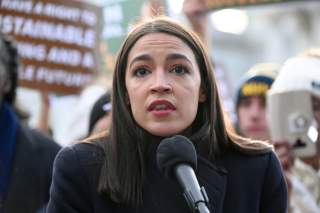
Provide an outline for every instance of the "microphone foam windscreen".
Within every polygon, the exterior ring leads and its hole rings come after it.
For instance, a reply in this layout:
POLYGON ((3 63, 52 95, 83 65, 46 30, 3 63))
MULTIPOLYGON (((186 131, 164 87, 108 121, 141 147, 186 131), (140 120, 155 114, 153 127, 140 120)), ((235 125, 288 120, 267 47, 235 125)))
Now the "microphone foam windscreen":
POLYGON ((189 139, 181 135, 177 135, 172 137, 168 138, 162 140, 157 149, 157 161, 158 167, 160 171, 165 177, 173 179, 173 172, 176 165, 181 164, 187 164, 191 166, 195 171, 197 167, 197 156, 196 151, 193 144, 189 139))

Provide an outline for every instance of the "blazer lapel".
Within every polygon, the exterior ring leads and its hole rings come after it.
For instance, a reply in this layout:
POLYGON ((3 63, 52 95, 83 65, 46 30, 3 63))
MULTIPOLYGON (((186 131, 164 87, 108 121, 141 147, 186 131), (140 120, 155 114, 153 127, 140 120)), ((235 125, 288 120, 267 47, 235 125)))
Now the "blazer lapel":
POLYGON ((208 196, 210 205, 211 212, 220 213, 222 212, 223 205, 224 199, 227 183, 227 172, 224 168, 217 167, 210 162, 204 158, 200 156, 198 156, 198 167, 196 173, 197 176, 199 181, 200 186, 204 187, 208 196))

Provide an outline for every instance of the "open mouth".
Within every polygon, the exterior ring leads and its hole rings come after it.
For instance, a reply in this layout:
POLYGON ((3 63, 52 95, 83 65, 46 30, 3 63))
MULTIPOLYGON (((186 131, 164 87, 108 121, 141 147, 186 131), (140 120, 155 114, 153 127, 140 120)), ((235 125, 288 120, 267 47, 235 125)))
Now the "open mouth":
POLYGON ((150 112, 155 116, 158 117, 164 117, 169 116, 172 111, 176 110, 176 108, 170 101, 164 100, 158 100, 154 101, 149 105, 148 110, 150 112))
POLYGON ((164 100, 155 100, 157 101, 153 101, 150 105, 149 104, 148 111, 154 111, 171 110, 175 110, 176 108, 170 101, 164 100))
POLYGON ((161 105, 156 105, 154 108, 154 110, 165 110, 170 108, 168 106, 164 104, 159 104, 161 105))

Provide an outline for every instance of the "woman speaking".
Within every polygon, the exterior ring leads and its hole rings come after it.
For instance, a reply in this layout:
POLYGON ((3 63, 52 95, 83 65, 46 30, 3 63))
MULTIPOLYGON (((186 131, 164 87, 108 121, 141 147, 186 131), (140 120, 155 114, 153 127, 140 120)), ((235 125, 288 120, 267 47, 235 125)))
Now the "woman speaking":
POLYGON ((137 25, 129 34, 119 52, 116 62, 113 81, 112 108, 112 122, 109 134, 89 141, 64 148, 57 156, 54 165, 53 180, 47 212, 51 213, 72 212, 149 213, 182 213, 191 212, 177 182, 164 178, 157 167, 156 152, 159 143, 165 138, 177 135, 182 135, 192 141, 197 153, 197 169, 195 173, 200 185, 204 187, 209 200, 207 204, 210 212, 234 213, 287 212, 287 189, 280 165, 270 145, 259 141, 253 141, 239 137, 226 124, 210 59, 200 39, 193 33, 168 18, 156 18, 137 25))

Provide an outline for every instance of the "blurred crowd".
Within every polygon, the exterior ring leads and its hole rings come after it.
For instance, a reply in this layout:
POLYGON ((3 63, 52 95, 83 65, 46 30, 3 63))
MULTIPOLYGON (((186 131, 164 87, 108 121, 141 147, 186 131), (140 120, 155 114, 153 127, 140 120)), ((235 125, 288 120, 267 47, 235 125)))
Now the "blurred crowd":
MULTIPOLYGON (((283 64, 278 64, 267 61, 255 64, 249 69, 239 81, 234 95, 235 109, 237 120, 233 123, 235 132, 244 137, 259 140, 267 141, 272 144, 280 162, 285 175, 289 192, 289 212, 296 213, 312 213, 320 212, 320 56, 320 48, 314 47, 286 60, 283 64)), ((67 143, 63 144, 54 141, 48 119, 50 108, 49 92, 41 92, 41 109, 39 123, 35 129, 28 127, 27 122, 28 116, 15 101, 18 82, 19 59, 14 40, 1 33, 0 38, 0 212, 6 213, 23 212, 43 212, 48 201, 54 159, 61 146, 66 146, 99 134, 107 134, 112 125, 111 121, 112 111, 111 89, 107 87, 103 76, 99 76, 79 94, 78 102, 72 111, 72 121, 66 129, 67 143)), ((185 24, 192 28, 206 45, 211 37, 207 33, 208 8, 203 0, 184 0, 183 11, 189 21, 185 24)), ((141 12, 143 17, 150 17, 163 14, 163 6, 160 1, 148 1, 144 6, 141 12)), ((211 66, 216 66, 213 60, 211 66)))

